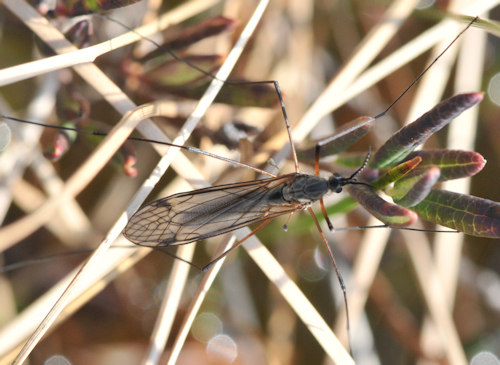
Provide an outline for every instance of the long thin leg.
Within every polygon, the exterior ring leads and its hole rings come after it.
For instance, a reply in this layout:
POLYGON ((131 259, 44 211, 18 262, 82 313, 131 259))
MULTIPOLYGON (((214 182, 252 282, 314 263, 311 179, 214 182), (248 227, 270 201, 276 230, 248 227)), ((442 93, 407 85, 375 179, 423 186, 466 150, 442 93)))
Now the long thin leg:
MULTIPOLYGON (((293 142, 290 123, 288 117, 285 106, 284 101, 278 81, 274 80, 266 80, 268 81, 248 82, 243 82, 235 83, 239 85, 246 84, 268 84, 272 83, 277 93, 285 123, 290 145, 291 153, 295 166, 295 170, 298 174, 300 172, 298 160, 295 147, 293 142)), ((231 86, 232 82, 225 81, 231 86)))
POLYGON ((320 143, 317 143, 315 147, 315 160, 314 167, 315 171, 314 175, 317 176, 319 176, 319 168, 320 150, 321 147, 320 143))
MULTIPOLYGON (((315 161, 314 166, 315 172, 315 176, 319 176, 319 169, 320 149, 321 147, 320 142, 316 144, 315 149, 315 161)), ((320 204, 323 216, 324 216, 325 220, 326 221, 330 231, 333 231, 334 229, 333 225, 328 216, 326 210, 324 203, 323 198, 320 199, 320 204)))
POLYGON ((324 244, 326 248, 331 262, 334 268, 336 274, 343 294, 345 310, 346 310, 346 319, 348 338, 349 350, 352 356, 351 342, 350 337, 350 324, 348 307, 347 292, 346 286, 344 282, 343 278, 338 268, 332 251, 328 244, 327 240, 313 211, 312 208, 308 208, 308 211, 312 217, 319 232, 324 244))
POLYGON ((244 238, 240 240, 227 250, 222 253, 222 254, 218 256, 209 263, 200 269, 203 271, 206 271, 210 269, 214 264, 236 248, 238 247, 249 238, 269 223, 272 219, 270 218, 261 223, 261 224, 246 236, 244 238))
POLYGON ((323 198, 321 198, 320 201, 321 210, 327 224, 330 231, 334 231, 334 227, 328 216, 325 206, 323 198))

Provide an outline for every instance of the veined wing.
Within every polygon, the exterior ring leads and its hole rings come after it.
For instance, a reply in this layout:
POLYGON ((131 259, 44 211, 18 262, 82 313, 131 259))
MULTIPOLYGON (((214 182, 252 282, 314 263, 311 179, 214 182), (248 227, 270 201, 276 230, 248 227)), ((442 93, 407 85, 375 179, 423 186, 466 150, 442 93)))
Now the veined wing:
POLYGON ((293 173, 273 178, 211 187, 173 195, 155 201, 147 205, 140 210, 131 218, 124 231, 125 237, 137 244, 149 246, 168 246, 187 243, 226 233, 264 220, 302 209, 302 205, 297 202, 290 203, 282 200, 281 195, 281 187, 286 183, 293 181, 297 175, 293 173))

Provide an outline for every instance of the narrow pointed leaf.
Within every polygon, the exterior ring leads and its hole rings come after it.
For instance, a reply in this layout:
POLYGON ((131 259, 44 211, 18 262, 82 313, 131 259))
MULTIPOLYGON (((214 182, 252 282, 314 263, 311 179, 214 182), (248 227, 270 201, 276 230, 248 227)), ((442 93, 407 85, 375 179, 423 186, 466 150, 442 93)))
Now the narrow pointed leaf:
POLYGON ((500 203, 485 199, 473 196, 460 194, 444 190, 437 189, 433 189, 426 199, 411 209, 418 213, 418 215, 427 220, 462 232, 470 235, 491 238, 500 238, 500 203))
POLYGON ((421 166, 437 165, 441 171, 440 181, 444 181, 454 179, 473 176, 483 169, 486 163, 486 161, 482 155, 476 152, 457 150, 435 149, 415 151, 406 156, 409 159, 418 156, 422 157, 422 162, 421 166))
MULTIPOLYGON (((319 143, 320 149, 320 157, 335 155, 345 150, 351 146, 367 133, 373 126, 374 118, 363 116, 365 117, 360 117, 342 126, 333 134, 316 142, 315 145, 319 143)), ((302 161, 314 161, 315 157, 315 146, 307 149, 298 151, 298 158, 302 161)))
POLYGON ((412 171, 394 184, 394 187, 387 192, 397 204, 406 207, 411 207, 421 202, 430 192, 432 188, 438 180, 441 172, 437 166, 428 166, 426 167, 420 167, 412 171))
POLYGON ((225 84, 216 99, 217 102, 225 103, 238 106, 253 106, 265 108, 271 108, 276 107, 279 103, 279 99, 273 86, 269 84, 260 83, 256 84, 246 79, 232 79, 233 84, 225 84))
POLYGON ((417 215, 412 211, 398 205, 393 204, 386 201, 376 194, 369 188, 363 185, 348 185, 346 188, 350 195, 369 212, 375 217, 387 225, 395 227, 406 227, 414 223, 417 219, 417 215))
POLYGON ((422 160, 421 156, 415 156, 415 157, 404 162, 390 169, 383 175, 378 179, 370 183, 379 189, 383 189, 392 183, 400 179, 421 164, 422 160))
POLYGON ((483 100, 483 93, 468 93, 466 94, 460 94, 443 101, 415 121, 402 128, 392 136, 379 148, 370 164, 371 168, 381 168, 391 166, 406 157, 414 148, 423 143, 434 133, 441 129, 464 111, 483 100))

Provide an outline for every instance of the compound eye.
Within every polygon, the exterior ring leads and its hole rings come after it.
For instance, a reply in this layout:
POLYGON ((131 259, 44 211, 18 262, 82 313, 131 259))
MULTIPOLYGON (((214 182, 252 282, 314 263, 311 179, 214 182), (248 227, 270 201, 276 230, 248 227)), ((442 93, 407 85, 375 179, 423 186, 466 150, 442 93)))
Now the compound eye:
POLYGON ((339 193, 343 191, 341 190, 343 190, 341 186, 340 186, 336 188, 336 193, 339 193))

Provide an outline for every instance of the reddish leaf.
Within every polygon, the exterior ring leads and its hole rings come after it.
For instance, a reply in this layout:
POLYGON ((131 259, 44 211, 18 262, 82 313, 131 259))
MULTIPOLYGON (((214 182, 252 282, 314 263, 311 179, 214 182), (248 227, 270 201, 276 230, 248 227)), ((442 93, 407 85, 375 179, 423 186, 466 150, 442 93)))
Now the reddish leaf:
POLYGON ((483 98, 483 93, 470 93, 466 94, 460 94, 443 101, 432 109, 410 124, 402 128, 387 140, 378 150, 375 154, 370 164, 371 168, 381 168, 391 166, 406 157, 414 148, 423 143, 434 133, 441 129, 464 111, 481 101, 483 98))
POLYGON ((426 167, 420 167, 413 170, 395 183, 393 189, 390 189, 387 193, 393 198, 394 202, 405 207, 411 207, 421 202, 430 192, 432 188, 438 180, 441 172, 437 166, 428 166, 426 167))
POLYGON ((200 22, 176 32, 169 28, 163 32, 164 40, 162 44, 162 48, 156 48, 141 59, 144 61, 155 57, 160 56, 171 50, 179 50, 206 38, 231 30, 235 27, 236 23, 234 20, 222 16, 218 16, 200 22))
POLYGON ((418 213, 421 217, 429 221, 475 236, 491 238, 500 238, 500 203, 485 199, 473 196, 460 194, 444 190, 437 189, 433 189, 426 199, 411 209, 418 213))
POLYGON ((186 28, 174 38, 169 31, 165 31, 166 38, 165 47, 171 49, 177 49, 186 47, 205 38, 219 34, 226 31, 233 30, 237 23, 233 20, 222 16, 217 16, 197 23, 191 26, 186 28))
POLYGON ((348 185, 346 188, 350 195, 362 205, 372 215, 386 224, 393 227, 406 227, 412 225, 417 219, 417 215, 412 211, 397 205, 387 202, 376 194, 369 188, 363 185, 348 185))
MULTIPOLYGON (((370 117, 360 117, 342 126, 330 136, 317 141, 315 143, 320 145, 320 157, 335 155, 345 150, 351 146, 367 133, 373 125, 374 119, 370 117)), ((298 151, 298 157, 300 161, 315 161, 315 147, 298 151)))
POLYGON ((412 152, 406 157, 409 159, 419 155, 423 160, 421 166, 437 165, 441 171, 440 181, 455 179, 472 176, 479 172, 485 166, 486 162, 482 155, 476 152, 457 150, 430 149, 412 152))

